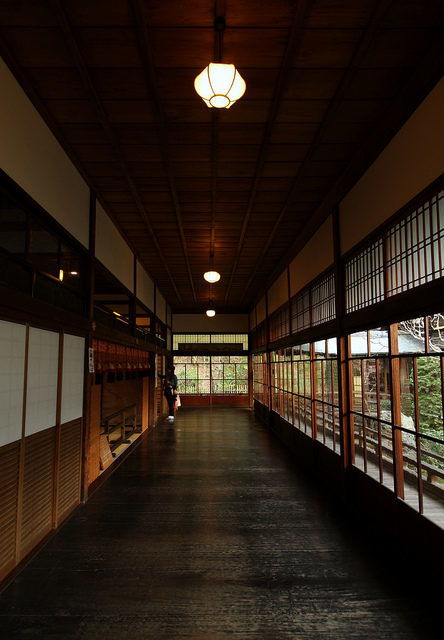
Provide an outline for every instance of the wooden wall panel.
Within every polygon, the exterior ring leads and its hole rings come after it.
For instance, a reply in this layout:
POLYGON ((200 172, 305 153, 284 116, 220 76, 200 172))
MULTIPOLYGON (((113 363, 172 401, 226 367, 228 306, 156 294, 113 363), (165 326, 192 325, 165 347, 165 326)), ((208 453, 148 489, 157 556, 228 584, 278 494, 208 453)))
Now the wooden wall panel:
POLYGON ((92 384, 90 402, 90 424, 89 443, 90 447, 89 454, 89 462, 88 485, 90 485, 98 476, 100 472, 100 436, 101 414, 101 385, 92 384))
POLYGON ((57 525, 59 525, 67 516, 80 502, 81 473, 82 429, 82 420, 80 419, 61 425, 60 444, 59 473, 57 491, 57 525))
POLYGON ((20 442, 15 442, 0 448, 0 581, 15 567, 16 539, 17 511, 18 482, 19 472, 20 442))
POLYGON ((23 488, 20 517, 21 529, 19 533, 19 557, 23 558, 52 528, 55 454, 56 450, 56 429, 54 427, 40 432, 25 439, 24 448, 23 488))
POLYGON ((141 414, 142 408, 141 404, 142 387, 142 383, 141 379, 137 378, 132 380, 117 380, 114 382, 108 382, 104 381, 102 384, 103 388, 102 401, 102 416, 104 418, 133 404, 137 405, 136 411, 137 413, 137 423, 140 424, 142 419, 141 414))
POLYGON ((173 314, 172 318, 173 324, 173 332, 178 333, 186 333, 190 332, 203 333, 222 333, 226 332, 229 333, 233 332, 244 333, 248 333, 248 314, 218 314, 213 318, 209 318, 202 313, 198 314, 173 314))

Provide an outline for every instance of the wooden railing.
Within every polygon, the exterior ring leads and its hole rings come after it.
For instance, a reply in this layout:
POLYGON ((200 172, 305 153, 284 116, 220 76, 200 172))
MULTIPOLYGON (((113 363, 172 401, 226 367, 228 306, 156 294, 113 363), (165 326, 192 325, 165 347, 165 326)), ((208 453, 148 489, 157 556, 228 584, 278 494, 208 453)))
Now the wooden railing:
POLYGON ((132 404, 104 418, 101 423, 102 429, 102 435, 106 435, 108 441, 112 450, 121 444, 129 442, 128 438, 137 430, 137 404, 132 404))

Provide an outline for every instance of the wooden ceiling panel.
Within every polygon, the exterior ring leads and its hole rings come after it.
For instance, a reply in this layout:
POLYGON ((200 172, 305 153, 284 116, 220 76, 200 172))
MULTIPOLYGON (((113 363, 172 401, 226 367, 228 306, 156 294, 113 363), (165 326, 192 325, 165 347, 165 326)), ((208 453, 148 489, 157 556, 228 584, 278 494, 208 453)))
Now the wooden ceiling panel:
POLYGON ((10 0, 2 3, 1 8, 1 24, 5 26, 38 27, 57 27, 57 22, 56 18, 51 11, 47 3, 41 3, 34 0, 10 0))
POLYGON ((186 29, 178 28, 155 28, 150 31, 152 53, 153 57, 154 63, 160 74, 163 68, 173 67, 188 68, 196 69, 198 74, 207 64, 213 54, 214 42, 214 33, 213 29, 203 29, 190 27, 186 29))
POLYGON ((108 117, 110 123, 128 123, 135 124, 152 123, 154 119, 152 103, 148 101, 138 100, 128 100, 124 100, 102 101, 102 104, 108 117))
POLYGON ((442 0, 427 0, 427 4, 422 3, 415 0, 399 0, 396 2, 392 2, 384 16, 383 28, 403 28, 403 29, 424 27, 437 28, 444 28, 444 5, 442 0))
POLYGON ((56 123, 97 123, 97 115, 91 103, 87 100, 46 100, 46 106, 56 123))
POLYGON ((303 123, 285 123, 277 122, 273 128, 270 141, 271 143, 280 144, 292 143, 297 144, 311 144, 319 128, 319 123, 315 122, 303 123))
POLYGON ((319 144, 314 152, 312 157, 313 161, 349 161, 357 149, 357 144, 319 144))
POLYGON ((273 162, 279 162, 286 161, 290 162, 295 161, 299 162, 303 161, 307 154, 309 147, 307 144, 274 144, 269 146, 266 155, 266 161, 273 162))
POLYGON ((240 27, 244 28, 246 24, 252 27, 267 27, 271 25, 276 28, 286 28, 291 23, 292 15, 295 9, 295 3, 291 0, 273 0, 272 3, 265 0, 253 3, 246 0, 237 0, 234 2, 226 2, 226 17, 228 28, 233 27, 240 27))
POLYGON ((337 122, 347 122, 351 123, 355 122, 360 123, 370 123, 374 121, 385 112, 389 104, 389 99, 381 99, 379 100, 342 100, 336 116, 337 122))
POLYGON ((337 69, 292 69, 289 74, 289 80, 283 96, 283 100, 330 100, 334 95, 338 87, 344 71, 337 69))
POLYGON ((372 100, 387 99, 392 100, 403 84, 405 78, 408 74, 407 69, 394 68, 381 68, 377 69, 361 69, 357 71, 346 92, 344 98, 354 100, 372 100))
POLYGON ((321 123, 327 111, 329 104, 329 100, 282 100, 278 111, 277 120, 280 123, 321 123))
POLYGON ((139 123, 135 124, 127 123, 114 123, 112 128, 115 135, 121 144, 157 144, 159 141, 158 130, 155 124, 143 124, 139 123))
POLYGON ((299 68, 346 68, 349 64, 355 50, 363 33, 363 29, 306 29, 303 35, 300 47, 295 54, 292 61, 292 66, 299 68))
POLYGON ((149 24, 153 27, 169 27, 173 26, 182 27, 194 27, 199 26, 204 27, 213 28, 214 14, 214 6, 206 0, 194 0, 184 3, 183 0, 156 0, 143 0, 143 4, 144 14, 149 24))
POLYGON ((377 32, 373 41, 362 60, 361 65, 362 68, 384 68, 397 69, 405 67, 414 67, 419 56, 423 56, 427 47, 429 35, 429 29, 396 29, 392 28, 390 29, 382 29, 377 32))
POLYGON ((111 147, 105 144, 73 144, 72 146, 76 155, 80 161, 85 162, 91 161, 92 162, 111 162, 115 161, 115 155, 111 147))
MULTIPOLYGON (((260 69, 261 68, 280 68, 285 49, 286 40, 288 36, 288 30, 284 29, 277 29, 273 27, 252 29, 245 27, 241 29, 231 29, 227 28, 224 33, 223 42, 223 60, 234 64, 241 69, 252 68, 260 69)), ((208 63, 208 57, 203 63, 203 68, 208 63)))
POLYGON ((142 68, 133 68, 91 68, 90 71, 92 81, 95 89, 101 100, 132 100, 148 100, 152 99, 152 95, 147 85, 142 68))
POLYGON ((98 144, 107 144, 107 140, 102 126, 97 123, 64 123, 59 126, 64 138, 69 144, 89 144, 93 145, 98 144))
POLYGON ((125 159, 129 162, 147 162, 151 161, 158 162, 162 162, 162 153, 160 147, 157 145, 151 144, 147 145, 143 144, 128 144, 126 145, 122 145, 123 154, 125 159))
POLYGON ((131 26, 133 23, 133 17, 128 0, 95 0, 92 2, 88 0, 63 0, 67 12, 72 25, 76 27, 124 26, 131 26))
POLYGON ((56 68, 65 67, 75 67, 64 40, 63 35, 59 29, 55 28, 27 28, 23 29, 16 27, 7 28, 1 27, 0 34, 4 40, 7 47, 14 52, 14 60, 21 66, 25 68, 32 67, 56 68))
POLYGON ((290 162, 268 162, 264 163, 262 174, 265 177, 295 177, 298 173, 301 166, 301 162, 290 162))
POLYGON ((354 0, 315 0, 309 13, 306 19, 306 24, 307 28, 314 28, 321 29, 332 28, 339 29, 364 28, 368 23, 377 4, 376 0, 361 0, 357 2, 354 0))
POLYGON ((224 0, 226 27, 223 37, 222 58, 236 64, 247 83, 246 94, 229 110, 209 110, 194 91, 194 77, 213 59, 216 41, 213 25, 214 0, 94 0, 68 0, 37 3, 27 0, 0 2, 0 33, 5 59, 94 190, 174 310, 205 308, 210 288, 201 278, 212 250, 223 278, 213 292, 219 311, 248 311, 273 273, 291 260, 299 238, 307 234, 327 203, 345 192, 344 176, 362 174, 374 154, 389 140, 438 79, 439 62, 430 65, 428 47, 442 48, 442 31, 437 27, 444 8, 438 0, 431 0, 426 11, 420 0, 317 0, 296 2, 292 0, 224 0), (390 127, 379 126, 390 113, 390 127), (367 153, 367 140, 372 140, 374 151, 367 153))
POLYGON ((83 84, 77 69, 73 68, 28 68, 27 72, 30 80, 33 86, 43 100, 48 100, 52 99, 57 100, 84 100, 88 99, 88 94, 83 84))
POLYGON ((117 68, 136 67, 140 67, 141 64, 136 35, 134 30, 130 28, 120 28, 116 27, 98 28, 80 28, 75 30, 76 41, 85 61, 89 68, 100 67, 108 68, 113 67, 117 68))

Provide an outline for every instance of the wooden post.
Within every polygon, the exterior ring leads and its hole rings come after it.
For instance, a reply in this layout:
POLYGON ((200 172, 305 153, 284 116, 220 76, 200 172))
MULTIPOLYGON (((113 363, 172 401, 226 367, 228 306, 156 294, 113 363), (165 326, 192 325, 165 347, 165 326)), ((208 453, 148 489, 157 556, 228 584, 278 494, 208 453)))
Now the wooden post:
POLYGON ((396 425, 402 426, 401 404, 400 383, 400 365, 398 347, 398 324, 396 323, 389 326, 390 361, 391 371, 391 389, 392 411, 392 429, 393 461, 394 481, 395 495, 400 498, 404 499, 404 479, 403 462, 402 439, 402 431, 396 428, 396 425))

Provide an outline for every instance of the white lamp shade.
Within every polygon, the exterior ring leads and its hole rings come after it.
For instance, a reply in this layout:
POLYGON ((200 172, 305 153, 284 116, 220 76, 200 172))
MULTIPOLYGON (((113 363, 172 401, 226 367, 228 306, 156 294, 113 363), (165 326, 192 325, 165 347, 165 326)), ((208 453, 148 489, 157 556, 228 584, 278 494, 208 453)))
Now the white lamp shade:
POLYGON ((216 314, 215 310, 209 309, 210 310, 206 310, 206 315, 209 317, 214 317, 216 314))
POLYGON ((204 101, 208 107, 225 108, 230 108, 244 93, 247 85, 233 64, 211 63, 195 78, 194 86, 197 93, 204 101))
POLYGON ((208 271, 204 273, 204 278, 207 282, 214 283, 219 281, 221 276, 220 275, 217 271, 208 271))

